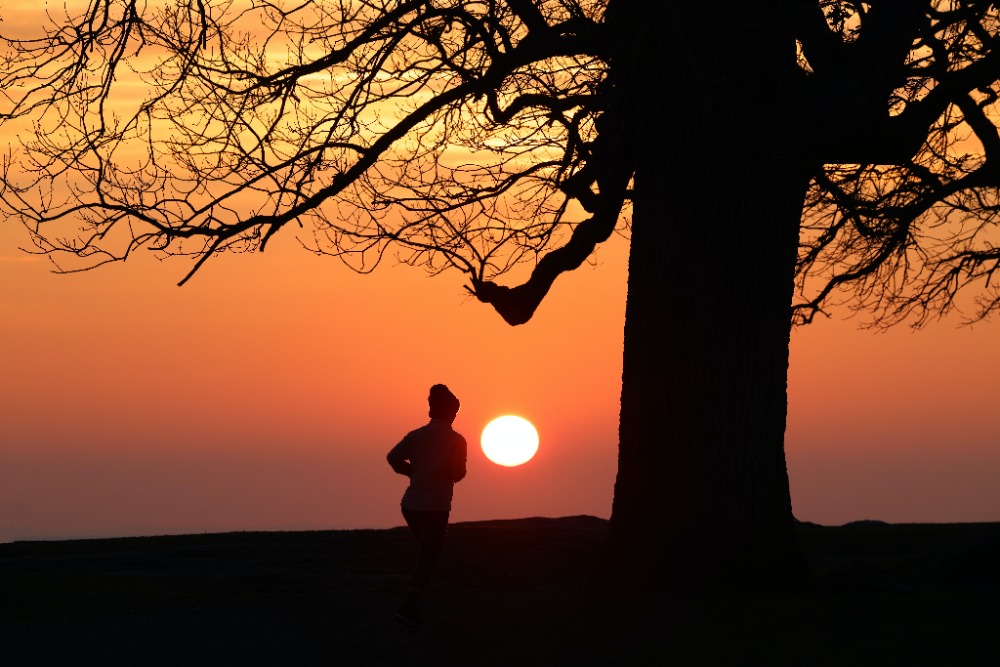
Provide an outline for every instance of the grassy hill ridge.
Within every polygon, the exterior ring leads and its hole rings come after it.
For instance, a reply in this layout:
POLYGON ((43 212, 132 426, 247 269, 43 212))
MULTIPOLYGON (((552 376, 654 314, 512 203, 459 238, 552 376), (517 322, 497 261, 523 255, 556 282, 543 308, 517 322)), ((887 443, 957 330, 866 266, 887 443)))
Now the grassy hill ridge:
POLYGON ((418 633, 393 623, 391 615, 405 586, 415 548, 406 529, 287 532, 254 532, 0 544, 0 614, 5 665, 509 665, 602 665, 606 664, 695 665, 995 665, 1000 654, 1000 574, 1000 524, 891 525, 867 521, 840 527, 799 524, 800 539, 825 592, 799 599, 670 598, 648 607, 594 605, 583 591, 606 530, 605 520, 581 516, 454 523, 426 605, 428 627, 418 633))

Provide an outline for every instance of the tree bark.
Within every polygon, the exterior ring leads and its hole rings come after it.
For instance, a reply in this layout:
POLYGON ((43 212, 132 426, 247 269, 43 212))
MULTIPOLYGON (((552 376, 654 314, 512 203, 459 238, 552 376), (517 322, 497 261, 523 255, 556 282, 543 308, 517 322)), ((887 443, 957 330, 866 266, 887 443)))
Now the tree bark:
POLYGON ((608 541, 595 581, 598 586, 701 591, 743 589, 773 591, 799 588, 808 581, 807 569, 796 545, 783 443, 787 403, 787 374, 793 280, 802 205, 809 169, 787 158, 794 107, 794 39, 783 43, 792 55, 782 50, 778 26, 749 26, 735 3, 638 3, 619 0, 608 18, 624 22, 616 34, 629 37, 612 62, 612 76, 618 77, 635 145, 636 164, 622 381, 619 463, 608 541), (712 25, 712 38, 684 29, 712 25))

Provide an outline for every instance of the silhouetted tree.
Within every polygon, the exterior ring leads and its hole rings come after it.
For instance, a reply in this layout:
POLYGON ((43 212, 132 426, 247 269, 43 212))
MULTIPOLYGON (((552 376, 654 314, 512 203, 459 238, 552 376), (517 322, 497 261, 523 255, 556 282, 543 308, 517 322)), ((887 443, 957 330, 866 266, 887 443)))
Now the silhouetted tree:
POLYGON ((1000 143, 997 127, 1000 25, 994 3, 975 0, 774 0, 770 2, 595 0, 165 0, 91 0, 30 34, 8 35, 2 68, 3 122, 24 137, 3 163, 3 203, 31 229, 40 252, 80 259, 63 270, 88 268, 142 249, 195 257, 192 273, 212 255, 225 250, 257 250, 286 225, 308 229, 304 244, 368 272, 388 252, 435 272, 454 267, 467 275, 471 292, 514 325, 528 321, 558 275, 574 269, 617 230, 631 236, 618 471, 608 544, 597 581, 625 583, 637 572, 652 589, 796 586, 805 571, 795 543, 783 444, 789 335, 793 320, 808 321, 831 299, 871 310, 877 322, 915 321, 950 309, 974 282, 980 289, 971 317, 982 317, 998 307, 1000 143), (518 264, 527 267, 513 288, 496 281, 518 264))

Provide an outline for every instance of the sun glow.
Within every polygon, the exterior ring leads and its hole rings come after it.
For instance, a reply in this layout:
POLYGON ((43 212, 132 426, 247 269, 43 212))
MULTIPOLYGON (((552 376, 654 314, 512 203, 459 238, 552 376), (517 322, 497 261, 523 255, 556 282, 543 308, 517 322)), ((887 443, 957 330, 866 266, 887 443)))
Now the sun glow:
POLYGON ((481 438, 482 449, 487 458, 493 462, 503 466, 512 467, 520 465, 530 460, 538 450, 539 438, 537 431, 529 421, 518 416, 506 415, 492 420, 484 429, 481 438))

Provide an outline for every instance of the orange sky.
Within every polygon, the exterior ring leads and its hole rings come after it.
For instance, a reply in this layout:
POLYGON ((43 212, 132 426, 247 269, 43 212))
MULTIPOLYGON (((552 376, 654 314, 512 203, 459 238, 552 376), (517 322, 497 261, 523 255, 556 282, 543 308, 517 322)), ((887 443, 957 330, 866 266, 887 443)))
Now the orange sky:
MULTIPOLYGON (((596 263, 561 278, 531 323, 512 329, 487 307, 466 296, 458 274, 430 279, 417 268, 384 266, 371 276, 356 276, 336 260, 309 255, 285 232, 263 254, 215 258, 183 289, 175 286, 191 265, 184 258, 160 263, 148 255, 82 275, 52 276, 46 261, 17 252, 27 239, 16 223, 0 220, 0 539, 258 529, 382 527, 401 524, 397 505, 406 480, 392 473, 383 459, 389 448, 426 418, 426 392, 431 383, 446 382, 464 402, 456 426, 470 440, 470 475, 457 487, 454 520, 588 513, 609 515, 615 469, 627 247, 620 239, 598 251, 596 263), (540 453, 527 465, 509 470, 488 462, 478 448, 479 434, 489 418, 515 412, 535 422, 541 437, 540 453)), ((1000 322, 957 330, 955 319, 915 334, 902 327, 880 335, 858 330, 856 321, 820 321, 793 334, 787 450, 795 514, 802 519, 833 524, 866 517, 895 521, 1000 521, 1000 438, 997 427, 1000 322)), ((7 29, 36 24, 5 9, 7 29)))
MULTIPOLYGON (((470 475, 456 489, 454 520, 609 513, 614 479, 627 249, 624 241, 598 251, 597 264, 563 277, 530 324, 510 329, 489 309, 464 295, 459 275, 429 278, 416 268, 387 266, 370 276, 356 276, 334 260, 307 254, 288 236, 264 253, 216 259, 183 289, 174 285, 189 265, 183 259, 159 262, 147 256, 73 277, 51 275, 45 261, 19 255, 20 227, 0 222, 0 351, 4 380, 0 389, 0 540, 36 537, 102 536, 227 530, 380 527, 399 525, 398 502, 406 481, 389 470, 383 455, 407 431, 425 421, 427 386, 447 382, 464 402, 456 427, 470 439, 470 475), (522 414, 537 425, 542 443, 536 459, 520 468, 502 468, 484 459, 477 438, 488 419, 509 412, 522 414)), ((795 513, 799 518, 829 524, 870 517, 895 521, 1000 521, 1000 440, 996 427, 996 378, 1000 373, 996 322, 958 330, 952 321, 915 334, 904 327, 879 335, 858 331, 855 321, 823 321, 793 334, 787 449, 795 513)))

